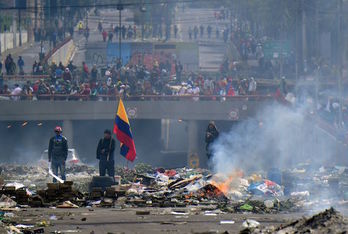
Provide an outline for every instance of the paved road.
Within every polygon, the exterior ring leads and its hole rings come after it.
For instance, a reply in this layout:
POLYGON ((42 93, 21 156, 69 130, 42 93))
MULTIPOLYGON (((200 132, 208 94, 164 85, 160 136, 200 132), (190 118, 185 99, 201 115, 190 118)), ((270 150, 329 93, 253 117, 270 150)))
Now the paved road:
POLYGON ((52 225, 45 228, 45 233, 53 233, 56 231, 61 231, 61 233, 69 233, 74 232, 86 234, 113 233, 222 233, 226 231, 229 233, 238 233, 243 229, 242 224, 246 218, 258 220, 262 225, 279 225, 285 223, 290 219, 302 217, 302 213, 282 214, 272 214, 268 215, 262 214, 218 214, 214 216, 205 215, 203 210, 198 207, 189 207, 185 208, 128 208, 124 209, 116 208, 99 208, 89 209, 85 208, 73 209, 27 209, 15 213, 19 216, 17 220, 19 224, 34 224, 43 220, 50 221, 52 225), (137 210, 145 210, 150 211, 150 215, 136 215, 137 210), (234 224, 220 224, 220 221, 234 221, 234 224), (185 214, 172 214, 171 211, 181 211, 185 214), (54 215, 59 220, 49 220, 54 215))
POLYGON ((216 20, 214 15, 215 9, 204 9, 206 8, 199 9, 187 8, 183 11, 182 7, 177 7, 175 13, 175 24, 177 24, 179 29, 179 34, 178 38, 182 41, 196 41, 199 45, 199 66, 202 71, 218 71, 221 64, 222 64, 224 56, 226 49, 226 45, 223 41, 222 36, 222 32, 226 26, 229 21, 224 21, 216 20), (200 27, 200 25, 204 25, 204 32, 203 37, 198 36, 197 40, 192 39, 190 40, 188 32, 190 27, 193 31, 194 26, 200 27), (211 38, 208 38, 207 29, 208 24, 212 27, 212 31, 211 38), (220 34, 219 38, 216 38, 216 30, 219 30, 220 34))
MULTIPOLYGON (((196 40, 189 40, 188 31, 191 26, 192 30, 195 25, 199 26, 201 24, 205 26, 205 32, 203 38, 199 37, 196 41, 199 46, 199 67, 204 71, 218 71, 224 57, 226 50, 226 45, 222 39, 222 32, 226 25, 227 21, 219 21, 214 18, 214 9, 197 9, 187 8, 184 12, 179 6, 175 10, 174 24, 178 25, 179 30, 177 38, 174 38, 173 28, 172 31, 172 35, 171 42, 193 42, 196 40), (206 28, 208 25, 212 25, 213 30, 211 38, 209 39, 206 32, 206 28), (216 30, 220 30, 220 37, 217 39, 215 35, 216 30)), ((88 23, 90 31, 89 43, 98 42, 103 43, 101 34, 97 29, 98 21, 102 22, 103 27, 110 29, 112 26, 116 26, 119 22, 119 14, 117 10, 113 9, 106 10, 101 10, 99 16, 95 16, 93 13, 88 16, 88 23)), ((82 37, 75 41, 78 47, 78 49, 74 57, 74 62, 78 65, 85 60, 85 55, 84 57, 86 42, 85 38, 82 37)), ((122 24, 133 25, 133 12, 127 9, 122 12, 122 24)), ((138 33, 136 41, 140 41, 140 26, 138 26, 138 33)), ((156 38, 146 40, 149 41, 158 41, 156 38)), ((114 41, 119 40, 114 37, 114 41)))
MULTIPOLYGON (((32 66, 35 60, 39 62, 39 54, 41 50, 41 46, 40 42, 31 42, 25 44, 21 47, 6 51, 2 54, 2 58, 4 62, 6 55, 11 54, 17 65, 18 56, 22 56, 25 65, 24 68, 24 72, 29 75, 32 71, 32 66)), ((43 43, 43 48, 46 53, 48 52, 50 47, 48 42, 44 42, 46 43, 43 43)))
MULTIPOLYGON (((217 71, 221 65, 226 49, 226 47, 222 40, 222 31, 225 27, 226 21, 217 21, 214 16, 214 9, 196 9, 186 8, 183 12, 182 7, 177 7, 175 10, 174 24, 178 25, 179 29, 178 37, 175 40, 172 29, 172 37, 171 41, 194 41, 189 39, 188 32, 189 27, 193 28, 196 24, 198 26, 202 24, 206 27, 209 23, 213 28, 212 38, 208 40, 206 29, 203 37, 196 40, 199 45, 199 67, 204 71, 217 71), (216 40, 215 33, 217 28, 220 32, 220 38, 216 40)), ((101 21, 104 27, 109 28, 118 24, 119 20, 119 12, 115 9, 100 10, 100 15, 96 16, 91 10, 88 19, 88 25, 90 29, 90 33, 89 42, 102 42, 102 37, 97 28, 98 22, 101 21)), ((25 63, 24 73, 30 73, 32 70, 32 65, 35 60, 39 61, 39 53, 41 49, 40 43, 36 42, 33 42, 3 54, 3 60, 9 52, 11 52, 16 62, 19 55, 22 55, 25 63)), ((85 59, 86 43, 87 43, 85 37, 75 32, 74 41, 76 48, 73 58, 74 64, 80 66, 85 59)), ((133 25, 133 12, 128 9, 122 10, 122 23, 128 25, 133 25)), ((47 54, 50 48, 48 42, 44 42, 44 49, 47 54)), ((140 39, 140 33, 138 33, 138 42, 140 39)), ((118 40, 114 36, 114 40, 118 40)))

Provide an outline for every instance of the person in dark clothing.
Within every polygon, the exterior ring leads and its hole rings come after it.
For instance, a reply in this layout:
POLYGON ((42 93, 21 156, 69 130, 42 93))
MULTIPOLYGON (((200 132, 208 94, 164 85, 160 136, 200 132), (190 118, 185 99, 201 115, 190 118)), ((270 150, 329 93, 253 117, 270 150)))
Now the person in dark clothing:
POLYGON ((208 37, 210 40, 212 31, 212 26, 210 25, 208 25, 207 30, 208 37))
MULTIPOLYGON (((58 176, 58 168, 60 171, 61 179, 66 181, 65 170, 66 161, 68 154, 68 143, 66 138, 61 134, 62 132, 62 128, 58 126, 57 126, 54 131, 55 131, 56 135, 50 139, 49 143, 48 154, 48 159, 51 164, 51 168, 54 175, 58 176)), ((54 177, 53 181, 54 183, 58 181, 54 177)))
POLYGON ((24 61, 20 55, 17 62, 17 64, 19 68, 19 73, 20 75, 24 75, 24 71, 23 66, 24 68, 24 61))
POLYGON ((175 38, 177 38, 178 28, 178 26, 176 25, 174 25, 174 34, 175 38))
POLYGON ((219 135, 219 131, 218 131, 216 126, 214 122, 212 121, 211 121, 208 126, 206 132, 205 138, 206 146, 206 150, 208 159, 210 159, 212 156, 212 151, 210 146, 215 142, 219 135))
POLYGON ((197 26, 195 26, 193 30, 194 36, 195 41, 197 38, 197 37, 199 30, 197 26))
POLYGON ((113 178, 115 173, 114 170, 114 159, 115 141, 111 136, 111 131, 109 130, 105 130, 104 133, 104 138, 99 141, 97 149, 96 155, 99 160, 99 172, 100 176, 105 176, 107 170, 109 176, 113 178))

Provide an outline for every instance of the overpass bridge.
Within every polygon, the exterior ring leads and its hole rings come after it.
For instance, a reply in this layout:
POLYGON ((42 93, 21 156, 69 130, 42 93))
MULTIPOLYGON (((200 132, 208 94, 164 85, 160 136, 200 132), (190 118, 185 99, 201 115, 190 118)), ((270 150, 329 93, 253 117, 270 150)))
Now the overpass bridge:
MULTIPOLYGON (((186 96, 182 97, 174 96, 144 96, 140 97, 134 97, 124 101, 129 118, 139 120, 160 120, 161 126, 161 139, 165 142, 169 142, 169 130, 170 120, 185 121, 188 130, 179 134, 187 134, 188 144, 187 152, 189 157, 196 154, 199 150, 199 130, 199 121, 204 120, 214 120, 237 121, 253 116, 266 105, 274 102, 273 96, 249 96, 225 97, 222 101, 220 96, 198 97, 186 96)), ((74 135, 73 128, 74 122, 80 120, 113 120, 117 108, 118 100, 92 101, 93 100, 81 101, 53 100, 56 98, 62 98, 57 96, 51 100, 36 100, 38 101, 26 100, 15 101, 9 100, 4 100, 0 101, 0 121, 46 121, 50 120, 63 121, 64 134, 69 140, 70 145, 73 145, 72 140, 74 135)))

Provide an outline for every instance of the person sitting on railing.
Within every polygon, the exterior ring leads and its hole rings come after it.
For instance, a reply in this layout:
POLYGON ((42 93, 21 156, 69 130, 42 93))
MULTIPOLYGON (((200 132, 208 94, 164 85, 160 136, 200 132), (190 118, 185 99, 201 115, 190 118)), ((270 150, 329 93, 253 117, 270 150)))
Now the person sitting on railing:
POLYGON ((255 95, 256 93, 257 83, 253 77, 252 76, 249 83, 248 94, 251 95, 255 95))
POLYGON ((94 64, 91 70, 91 82, 96 82, 98 77, 98 70, 96 64, 94 64))
POLYGON ((27 82, 24 86, 22 91, 23 99, 30 100, 32 100, 33 96, 33 87, 32 89, 30 81, 27 81, 27 82))
POLYGON ((87 80, 88 80, 89 72, 89 70, 87 65, 83 60, 82 64, 83 68, 82 66, 83 70, 82 68, 82 77, 84 81, 87 80))
POLYGON ((44 69, 43 71, 43 66, 40 61, 37 66, 37 74, 39 75, 43 75, 44 69))
POLYGON ((83 97, 84 95, 83 100, 84 100, 88 99, 91 94, 91 90, 89 85, 90 84, 86 83, 82 85, 81 84, 81 89, 80 93, 83 97))
POLYGON ((78 100, 79 92, 80 94, 80 89, 76 82, 75 81, 71 87, 70 92, 70 96, 69 100, 78 100))
POLYGON ((17 84, 15 84, 15 87, 11 93, 11 96, 12 100, 16 101, 20 100, 20 96, 22 92, 22 88, 19 88, 21 87, 17 84))
POLYGON ((55 76, 56 80, 58 80, 62 78, 63 72, 63 71, 60 66, 58 66, 55 71, 55 76))
POLYGON ((68 67, 67 68, 66 67, 62 76, 63 80, 66 81, 72 81, 72 75, 68 67))
POLYGON ((3 86, 1 90, 0 88, 0 94, 9 95, 12 93, 10 91, 7 84, 6 84, 4 85, 3 86))
POLYGON ((67 68, 69 68, 69 70, 71 73, 75 73, 74 72, 76 68, 76 67, 77 66, 73 65, 73 61, 71 60, 70 59, 68 66, 67 64, 67 68))
POLYGON ((51 94, 50 89, 50 87, 43 81, 45 80, 40 80, 40 83, 39 83, 37 95, 38 95, 38 99, 50 99, 46 97, 41 97, 41 95, 46 95, 51 94))

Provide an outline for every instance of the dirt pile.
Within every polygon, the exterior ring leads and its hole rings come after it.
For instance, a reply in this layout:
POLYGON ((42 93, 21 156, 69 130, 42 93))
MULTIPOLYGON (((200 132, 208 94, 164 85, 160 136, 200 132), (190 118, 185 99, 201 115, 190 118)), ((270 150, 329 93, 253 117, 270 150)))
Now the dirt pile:
POLYGON ((261 228, 253 230, 247 228, 240 233, 276 233, 281 234, 285 233, 289 234, 296 233, 346 233, 348 229, 348 220, 343 217, 340 213, 333 208, 331 208, 310 217, 304 217, 300 219, 291 222, 287 224, 276 227, 269 227, 261 228))

